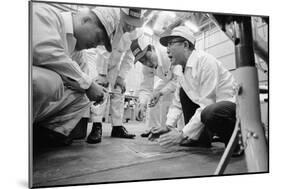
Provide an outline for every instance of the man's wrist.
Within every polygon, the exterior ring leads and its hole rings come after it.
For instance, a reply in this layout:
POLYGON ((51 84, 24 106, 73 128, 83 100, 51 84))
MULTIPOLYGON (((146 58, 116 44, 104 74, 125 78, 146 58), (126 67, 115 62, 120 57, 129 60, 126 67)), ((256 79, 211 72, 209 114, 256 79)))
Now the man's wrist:
POLYGON ((166 127, 169 131, 173 129, 176 129, 176 127, 171 125, 166 125, 166 127))
POLYGON ((183 140, 187 138, 187 137, 184 136, 183 130, 179 130, 181 139, 183 140))

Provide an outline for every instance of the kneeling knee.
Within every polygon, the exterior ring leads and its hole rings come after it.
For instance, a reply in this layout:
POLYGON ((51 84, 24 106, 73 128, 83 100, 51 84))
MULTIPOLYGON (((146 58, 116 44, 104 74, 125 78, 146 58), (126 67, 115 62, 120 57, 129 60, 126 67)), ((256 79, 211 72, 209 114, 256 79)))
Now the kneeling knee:
POLYGON ((217 109, 217 107, 213 105, 210 105, 206 107, 206 109, 205 107, 201 113, 201 121, 202 123, 206 123, 211 121, 215 118, 217 109))
POLYGON ((44 69, 38 68, 40 69, 33 69, 33 76, 32 80, 33 90, 34 96, 43 96, 51 98, 54 100, 57 100, 61 98, 62 96, 63 87, 63 83, 61 77, 56 73, 52 71, 44 69))

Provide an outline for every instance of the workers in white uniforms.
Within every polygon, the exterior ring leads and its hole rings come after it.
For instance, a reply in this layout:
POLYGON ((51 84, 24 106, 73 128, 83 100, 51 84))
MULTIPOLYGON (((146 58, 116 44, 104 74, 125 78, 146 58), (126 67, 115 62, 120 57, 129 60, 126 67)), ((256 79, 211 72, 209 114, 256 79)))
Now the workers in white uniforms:
POLYGON ((139 93, 140 105, 140 110, 143 112, 148 103, 146 123, 147 130, 140 135, 143 137, 148 137, 150 133, 150 129, 153 127, 160 127, 165 124, 166 120, 166 116, 173 97, 173 94, 176 88, 176 82, 172 75, 170 62, 166 53, 166 49, 159 43, 158 39, 154 40, 150 37, 144 34, 132 42, 131 49, 135 57, 135 62, 140 61, 143 65, 143 72, 144 78, 140 85, 139 93), (155 76, 159 78, 154 85, 155 76))
POLYGON ((112 34, 106 32, 103 25, 96 15, 88 9, 81 12, 74 13, 66 12, 59 12, 52 7, 44 3, 33 3, 32 12, 32 52, 32 75, 33 97, 33 124, 35 129, 44 127, 52 136, 54 145, 61 145, 70 144, 71 140, 68 137, 73 129, 83 116, 89 117, 89 108, 90 104, 89 99, 96 102, 103 99, 103 89, 98 85, 88 76, 87 70, 87 65, 83 62, 83 58, 81 50, 89 48, 94 48, 99 45, 104 45, 111 52, 111 46, 109 36, 112 34))
MULTIPOLYGON (((110 86, 111 90, 114 94, 110 98, 110 109, 112 128, 111 137, 129 138, 133 138, 136 136, 134 134, 130 134, 123 125, 124 101, 124 93, 126 89, 125 84, 125 77, 130 68, 133 63, 133 57, 132 53, 130 49, 131 40, 137 37, 137 32, 135 32, 135 29, 142 26, 143 21, 142 16, 141 9, 135 8, 125 9, 100 7, 95 9, 95 12, 102 17, 104 12, 108 11, 115 12, 115 18, 117 21, 115 32, 112 39, 112 52, 108 53, 105 49, 101 48, 97 51, 99 59, 97 63, 98 72, 98 76, 95 81, 103 86, 110 86)), ((102 132, 102 119, 103 111, 95 110, 101 115, 94 114, 93 121, 94 121, 91 133, 90 134, 87 139, 87 143, 96 143, 101 142, 102 132)), ((104 109, 105 106, 101 106, 100 108, 104 109)))
POLYGON ((166 128, 167 133, 160 135, 160 145, 165 146, 171 146, 180 144, 186 146, 200 145, 206 147, 211 147, 210 133, 216 133, 226 145, 231 137, 236 121, 235 111, 236 113, 235 96, 235 82, 231 73, 223 67, 221 63, 213 56, 204 52, 194 49, 195 38, 186 26, 180 26, 173 29, 171 35, 160 38, 160 43, 167 48, 167 52, 173 66, 179 64, 183 71, 178 72, 179 78, 179 86, 176 92, 175 97, 167 115, 166 128), (174 128, 175 124, 181 113, 184 113, 185 123, 185 127, 181 130, 174 128))

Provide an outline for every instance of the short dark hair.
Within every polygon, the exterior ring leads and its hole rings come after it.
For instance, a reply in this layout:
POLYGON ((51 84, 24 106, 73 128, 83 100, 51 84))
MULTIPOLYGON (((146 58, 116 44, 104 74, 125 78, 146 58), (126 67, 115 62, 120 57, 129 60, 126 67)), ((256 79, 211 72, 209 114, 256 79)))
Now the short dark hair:
POLYGON ((188 40, 183 37, 176 37, 178 38, 184 42, 185 41, 187 41, 189 45, 189 49, 192 50, 196 49, 195 48, 195 46, 188 40))
POLYGON ((194 44, 193 44, 189 41, 187 40, 189 44, 189 48, 190 50, 194 50, 195 48, 194 44))
POLYGON ((192 50, 196 49, 195 48, 195 46, 188 40, 182 37, 181 38, 185 41, 187 41, 189 45, 189 49, 192 50))
POLYGON ((106 30, 104 26, 98 17, 95 13, 96 12, 91 11, 91 13, 93 16, 95 24, 104 31, 106 32, 106 30))
POLYGON ((95 23, 103 32, 104 39, 105 41, 105 45, 106 49, 110 52, 112 51, 112 48, 110 38, 108 35, 105 27, 99 18, 94 11, 91 11, 91 13, 93 17, 95 23))

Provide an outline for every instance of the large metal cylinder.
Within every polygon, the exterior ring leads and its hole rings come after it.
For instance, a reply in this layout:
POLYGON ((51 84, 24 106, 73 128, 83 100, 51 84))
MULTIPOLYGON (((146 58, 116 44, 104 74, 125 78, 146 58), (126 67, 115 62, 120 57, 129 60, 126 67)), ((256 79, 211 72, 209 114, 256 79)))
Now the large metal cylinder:
POLYGON ((261 118, 259 98, 258 84, 257 69, 252 66, 245 66, 247 67, 242 67, 237 70, 237 81, 241 86, 240 94, 238 97, 238 102, 239 116, 241 123, 241 131, 243 139, 248 170, 250 172, 268 172, 268 149, 264 131, 262 127, 261 118))
POLYGON ((257 70, 255 66, 255 61, 253 48, 253 44, 251 22, 251 17, 244 17, 239 20, 234 22, 234 26, 236 37, 239 41, 235 45, 236 64, 238 69, 236 70, 237 74, 237 81, 240 86, 238 97, 238 107, 239 117, 241 121, 241 130, 244 144, 245 148, 245 154, 249 173, 250 172, 268 172, 268 148, 263 128, 262 128, 260 108, 259 93, 258 79, 257 70))

